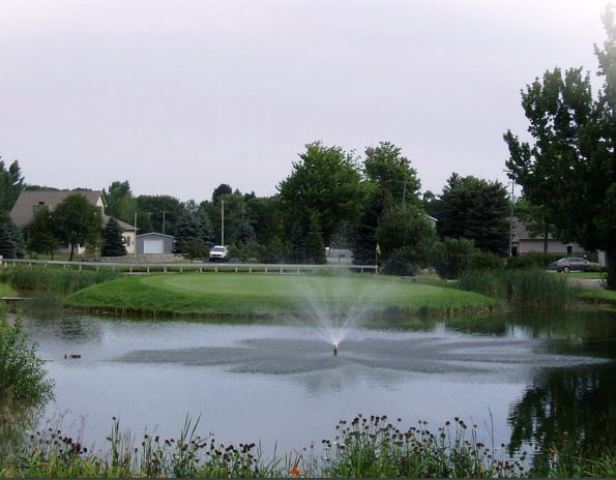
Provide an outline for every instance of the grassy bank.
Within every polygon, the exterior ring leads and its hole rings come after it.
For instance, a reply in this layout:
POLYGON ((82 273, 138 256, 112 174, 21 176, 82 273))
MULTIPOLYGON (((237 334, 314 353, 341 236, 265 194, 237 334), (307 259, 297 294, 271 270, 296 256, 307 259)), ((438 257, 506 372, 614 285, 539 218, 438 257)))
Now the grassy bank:
POLYGON ((600 305, 612 310, 616 311, 616 290, 609 290, 601 288, 597 288, 595 289, 587 289, 580 292, 578 298, 583 302, 595 305, 600 305))
POLYGON ((54 427, 35 433, 0 458, 0 477, 40 477, 53 478, 84 477, 211 478, 464 478, 575 477, 612 477, 616 472, 616 462, 610 453, 586 456, 579 452, 563 450, 554 445, 538 446, 532 457, 522 452, 509 456, 504 445, 487 445, 480 442, 477 427, 456 418, 435 429, 422 421, 411 427, 403 427, 401 419, 391 420, 384 416, 359 417, 337 423, 335 440, 322 440, 319 451, 312 446, 274 459, 266 458, 255 443, 221 444, 211 435, 204 437, 197 435, 198 422, 187 421, 177 438, 165 438, 146 434, 139 439, 121 431, 118 420, 114 418, 110 434, 103 449, 93 451, 54 427))
POLYGON ((230 273, 206 274, 186 274, 128 276, 106 283, 86 288, 67 297, 66 306, 99 313, 161 315, 230 316, 264 317, 286 315, 316 308, 334 311, 354 308, 392 315, 401 314, 447 315, 456 313, 488 311, 499 306, 501 302, 477 293, 463 291, 443 285, 430 285, 397 278, 368 275, 334 276, 279 275, 230 273))
MULTIPOLYGON (((4 283, 0 283, 0 298, 5 297, 12 297, 16 296, 16 291, 8 285, 4 283)), ((4 301, 0 301, 0 323, 4 318, 6 310, 6 305, 4 301)))

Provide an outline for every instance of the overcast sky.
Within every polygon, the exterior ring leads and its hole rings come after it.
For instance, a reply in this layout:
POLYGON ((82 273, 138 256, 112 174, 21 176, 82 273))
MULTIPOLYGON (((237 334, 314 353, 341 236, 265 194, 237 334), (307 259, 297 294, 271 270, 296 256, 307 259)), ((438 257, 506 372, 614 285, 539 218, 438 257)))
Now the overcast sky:
POLYGON ((527 127, 520 106, 519 89, 552 66, 583 66, 594 73, 597 65, 592 46, 605 38, 600 18, 606 0, 24 0, 0 1, 0 155, 6 160, 18 159, 28 182, 66 188, 78 187, 105 188, 114 180, 129 180, 136 194, 172 194, 183 200, 209 198, 214 187, 222 182, 259 195, 273 195, 305 144, 318 139, 362 154, 365 147, 387 139, 401 147, 418 171, 424 188, 439 192, 451 171, 505 181, 503 170, 507 151, 501 135, 508 128, 522 134, 527 127))

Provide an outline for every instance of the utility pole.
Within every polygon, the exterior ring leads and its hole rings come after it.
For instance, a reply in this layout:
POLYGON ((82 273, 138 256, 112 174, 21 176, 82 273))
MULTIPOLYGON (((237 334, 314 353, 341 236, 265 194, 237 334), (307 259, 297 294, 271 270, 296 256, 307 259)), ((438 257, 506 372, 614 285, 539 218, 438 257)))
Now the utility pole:
POLYGON ((162 214, 162 234, 165 234, 166 218, 166 211, 167 210, 163 209, 162 214))
POLYGON ((511 186, 510 209, 510 224, 509 247, 509 256, 511 257, 513 254, 513 240, 514 228, 513 224, 514 208, 514 189, 515 183, 513 179, 511 181, 511 186))
POLYGON ((221 199, 221 245, 224 246, 224 200, 221 199))

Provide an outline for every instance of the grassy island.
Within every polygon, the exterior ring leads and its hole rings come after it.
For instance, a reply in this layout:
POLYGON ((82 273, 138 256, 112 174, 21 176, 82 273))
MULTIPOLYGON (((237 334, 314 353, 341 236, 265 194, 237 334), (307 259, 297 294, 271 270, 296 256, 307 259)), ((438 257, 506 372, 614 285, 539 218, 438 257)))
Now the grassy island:
POLYGON ((426 284, 393 277, 357 276, 314 276, 243 273, 192 274, 187 273, 141 276, 128 276, 86 288, 68 296, 65 302, 68 307, 99 313, 126 313, 150 315, 171 315, 225 317, 255 317, 280 316, 317 308, 334 311, 356 307, 376 313, 395 315, 417 314, 442 315, 488 311, 501 305, 501 301, 477 293, 464 291, 445 285, 426 284))

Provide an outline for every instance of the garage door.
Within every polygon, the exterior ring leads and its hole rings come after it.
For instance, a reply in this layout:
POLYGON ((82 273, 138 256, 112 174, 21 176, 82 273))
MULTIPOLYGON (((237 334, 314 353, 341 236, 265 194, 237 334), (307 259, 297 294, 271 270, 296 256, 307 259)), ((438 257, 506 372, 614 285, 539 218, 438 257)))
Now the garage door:
POLYGON ((164 241, 161 239, 144 239, 144 254, 162 254, 164 251, 164 241))

